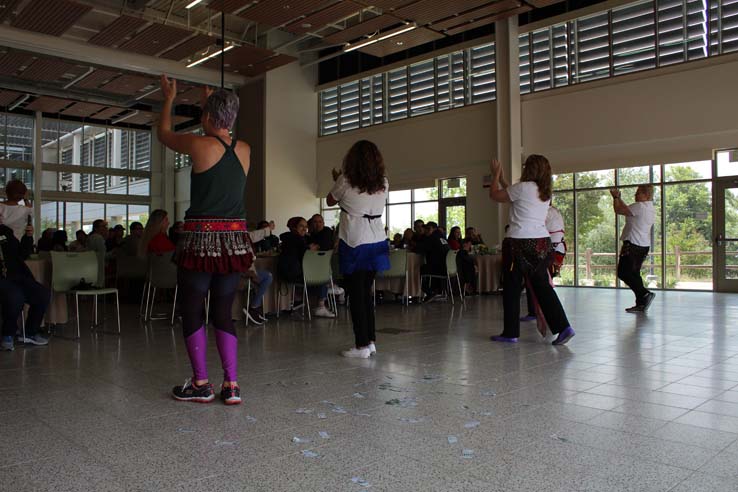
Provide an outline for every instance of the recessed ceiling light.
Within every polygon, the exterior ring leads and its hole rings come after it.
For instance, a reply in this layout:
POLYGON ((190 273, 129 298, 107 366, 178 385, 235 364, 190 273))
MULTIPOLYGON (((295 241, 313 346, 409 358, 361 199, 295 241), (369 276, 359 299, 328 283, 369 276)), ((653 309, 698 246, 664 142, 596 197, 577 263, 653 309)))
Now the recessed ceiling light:
POLYGON ((400 46, 404 45, 404 42, 402 41, 398 41, 397 40, 396 45, 400 46))
POLYGON ((288 5, 283 5, 283 9, 290 9, 291 7, 291 6, 287 4, 288 5))
POLYGON ((190 9, 202 2, 204 0, 194 0, 191 2, 184 8, 189 9, 190 9))
POLYGON ((300 26, 303 28, 311 28, 312 26, 312 24, 310 23, 304 23, 300 26))

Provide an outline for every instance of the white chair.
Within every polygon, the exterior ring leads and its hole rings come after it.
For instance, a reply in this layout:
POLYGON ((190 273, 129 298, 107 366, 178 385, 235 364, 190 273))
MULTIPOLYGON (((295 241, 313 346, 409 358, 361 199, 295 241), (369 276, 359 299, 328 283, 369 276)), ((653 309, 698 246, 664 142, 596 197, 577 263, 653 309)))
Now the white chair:
POLYGON ((153 317, 153 311, 155 304, 157 290, 168 289, 174 289, 174 299, 172 307, 170 324, 174 325, 174 321, 178 290, 177 279, 177 267, 173 260, 173 253, 160 254, 162 255, 154 254, 149 255, 149 275, 148 289, 151 293, 150 297, 147 295, 148 320, 153 320, 168 319, 164 317, 153 317))
POLYGON ((453 305, 455 303, 451 278, 456 277, 460 298, 462 303, 465 301, 463 289, 462 289, 456 261, 456 257, 459 251, 449 250, 446 256, 446 275, 439 275, 427 274, 421 275, 421 283, 424 279, 429 281, 434 278, 446 280, 446 289, 447 297, 449 294, 453 305))

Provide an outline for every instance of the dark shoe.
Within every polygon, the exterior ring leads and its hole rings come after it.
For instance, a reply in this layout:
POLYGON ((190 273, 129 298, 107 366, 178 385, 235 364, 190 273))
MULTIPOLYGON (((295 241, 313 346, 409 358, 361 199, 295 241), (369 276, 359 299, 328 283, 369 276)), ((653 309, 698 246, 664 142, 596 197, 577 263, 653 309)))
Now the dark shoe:
POLYGON ((644 312, 645 310, 644 306, 638 304, 636 305, 625 309, 626 312, 633 313, 644 312))
POLYGON ((221 386, 220 399, 227 405, 236 405, 241 404, 242 401, 240 395, 240 387, 237 385, 233 386, 228 386, 230 387, 221 386))
POLYGON ((495 336, 490 337, 491 341, 506 343, 518 343, 519 339, 518 337, 511 337, 495 336))
POLYGON ((251 308, 248 310, 244 309, 244 313, 247 318, 247 321, 256 325, 260 325, 264 323, 263 322, 260 317, 258 308, 251 308))
POLYGON ((571 338, 575 336, 575 331, 569 326, 559 333, 557 338, 552 343, 552 345, 563 345, 567 343, 571 338))
POLYGON ((523 322, 533 321, 537 319, 535 314, 529 314, 520 318, 520 321, 523 322))
POLYGON ((215 397, 213 386, 210 382, 198 387, 189 379, 181 386, 175 386, 172 390, 172 395, 174 399, 181 401, 190 401, 200 403, 208 403, 213 401, 215 397))
POLYGON ((647 311, 653 301, 655 297, 655 293, 651 292, 648 292, 643 299, 642 303, 643 311, 647 311))

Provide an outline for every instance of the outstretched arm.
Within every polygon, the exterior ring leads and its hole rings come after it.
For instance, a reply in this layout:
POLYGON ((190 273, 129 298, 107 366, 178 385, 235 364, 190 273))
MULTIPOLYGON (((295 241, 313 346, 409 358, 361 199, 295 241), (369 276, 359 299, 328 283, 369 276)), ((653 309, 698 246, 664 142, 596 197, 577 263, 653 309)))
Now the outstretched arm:
POLYGON ((493 159, 490 165, 490 169, 492 176, 492 182, 490 188, 489 195, 492 200, 499 203, 507 203, 511 202, 509 195, 505 189, 507 183, 503 176, 501 163, 497 159, 493 159), (504 183, 502 188, 500 188, 500 183, 504 183))
POLYGON ((172 129, 172 120, 171 116, 174 100, 177 94, 177 87, 176 80, 170 79, 163 73, 161 76, 161 88, 164 99, 162 110, 158 123, 157 134, 159 141, 167 147, 179 153, 191 155, 194 143, 198 137, 192 133, 177 134, 172 129))
POLYGON ((613 207, 616 214, 620 215, 629 216, 634 216, 630 209, 621 198, 621 192, 615 188, 611 188, 610 192, 613 198, 613 207))

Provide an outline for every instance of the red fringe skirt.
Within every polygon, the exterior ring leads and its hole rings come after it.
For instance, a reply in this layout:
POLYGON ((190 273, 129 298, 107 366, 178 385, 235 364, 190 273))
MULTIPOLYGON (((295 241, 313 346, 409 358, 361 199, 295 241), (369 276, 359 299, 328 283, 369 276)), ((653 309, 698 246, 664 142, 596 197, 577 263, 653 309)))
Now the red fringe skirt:
POLYGON ((245 220, 203 217, 185 219, 184 232, 177 245, 176 260, 178 266, 187 270, 223 274, 249 271, 254 258, 254 254, 248 234, 245 220))

